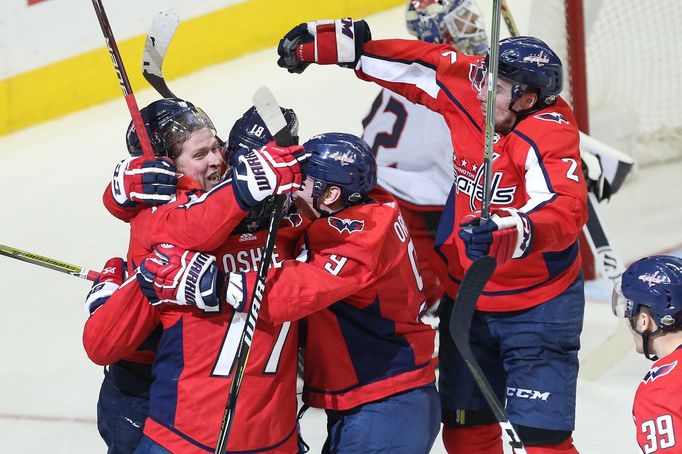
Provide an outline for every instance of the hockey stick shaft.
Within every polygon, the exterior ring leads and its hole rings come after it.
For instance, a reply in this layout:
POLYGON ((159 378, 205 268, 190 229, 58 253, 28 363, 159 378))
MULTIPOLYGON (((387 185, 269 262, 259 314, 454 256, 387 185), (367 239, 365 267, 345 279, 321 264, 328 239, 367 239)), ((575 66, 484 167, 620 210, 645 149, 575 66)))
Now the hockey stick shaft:
MULTIPOLYGON (((515 454, 526 454, 524 446, 505 413, 504 406, 499 400, 472 352, 469 340, 471 325, 477 302, 486 284, 494 273, 497 263, 493 257, 483 256, 472 263, 464 277, 454 303, 449 325, 450 335, 496 419, 510 439, 510 445, 515 454)), ((501 5, 500 0, 493 0, 493 19, 491 31, 491 43, 488 61, 485 126, 484 171, 484 191, 482 204, 481 223, 490 218, 490 209, 492 178, 493 152, 495 129, 495 113, 497 77, 499 58, 499 44, 501 5)))
MULTIPOLYGON (((278 229, 282 218, 285 195, 276 195, 275 200, 275 205, 271 214, 262 260, 259 267, 256 281, 251 298, 250 310, 247 316, 246 325, 241 337, 237 352, 237 359, 217 442, 214 454, 220 454, 224 453, 234 419, 237 401, 245 373, 246 367, 264 293, 267 275, 271 261, 278 229)), ((279 106, 271 92, 267 88, 263 87, 256 91, 253 97, 254 104, 259 114, 263 119, 277 145, 284 146, 294 145, 294 140, 279 106)))
POLYGON ((99 273, 86 268, 71 264, 23 250, 0 244, 0 255, 6 256, 18 260, 60 272, 92 281, 99 277, 99 273))
POLYGON ((101 0, 92 0, 93 5, 109 51, 119 82, 142 148, 143 154, 150 159, 154 158, 154 153, 132 89, 109 22, 101 0))
POLYGON ((488 65, 487 78, 486 108, 485 123, 484 174, 484 189, 481 216, 481 222, 487 221, 490 217, 490 209, 492 178, 493 154, 493 148, 495 133, 495 126, 494 121, 495 115, 497 78, 499 58, 500 12, 500 0, 493 0, 493 18, 491 32, 491 40, 488 65))

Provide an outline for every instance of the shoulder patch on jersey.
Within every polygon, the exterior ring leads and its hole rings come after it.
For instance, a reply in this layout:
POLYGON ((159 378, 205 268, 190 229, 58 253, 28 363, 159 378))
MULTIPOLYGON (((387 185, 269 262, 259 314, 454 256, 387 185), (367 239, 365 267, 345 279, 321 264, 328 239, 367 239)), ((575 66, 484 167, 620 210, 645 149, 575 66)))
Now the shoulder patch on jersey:
POLYGON ((563 115, 556 112, 545 112, 547 113, 542 113, 534 116, 534 117, 544 121, 550 121, 555 122, 559 124, 570 124, 563 115))
POLYGON ((673 361, 675 362, 654 367, 649 371, 647 373, 643 379, 643 383, 647 383, 652 382, 658 378, 666 375, 670 373, 677 365, 678 361, 673 361))
POLYGON ((300 226, 303 222, 303 219, 301 215, 297 213, 293 213, 289 215, 284 218, 290 223, 292 227, 296 227, 300 226))
POLYGON ((343 233, 345 229, 350 235, 354 232, 364 230, 364 220, 355 220, 346 218, 342 219, 331 215, 328 219, 328 224, 332 227, 336 229, 339 233, 343 233))

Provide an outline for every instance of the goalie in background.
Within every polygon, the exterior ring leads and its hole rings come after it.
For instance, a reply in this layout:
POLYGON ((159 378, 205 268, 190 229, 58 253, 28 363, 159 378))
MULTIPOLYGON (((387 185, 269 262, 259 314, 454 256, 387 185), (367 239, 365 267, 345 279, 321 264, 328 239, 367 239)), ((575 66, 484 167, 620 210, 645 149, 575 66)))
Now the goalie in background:
POLYGON ((637 442, 643 453, 664 452, 679 452, 676 437, 682 433, 682 408, 678 397, 682 391, 682 307, 682 258, 661 255, 640 259, 628 267, 614 287, 612 298, 612 308, 615 315, 626 318, 631 329, 636 350, 655 362, 643 378, 635 395, 633 407, 633 418, 636 428, 637 442))

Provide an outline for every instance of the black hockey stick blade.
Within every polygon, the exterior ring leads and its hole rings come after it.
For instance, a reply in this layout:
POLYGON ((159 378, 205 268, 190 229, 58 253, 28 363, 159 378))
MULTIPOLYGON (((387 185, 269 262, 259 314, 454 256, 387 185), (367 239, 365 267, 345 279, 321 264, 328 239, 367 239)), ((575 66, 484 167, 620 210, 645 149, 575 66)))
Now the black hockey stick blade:
POLYGON ((473 316, 477 302, 486 284, 496 269, 497 264, 494 258, 487 256, 483 256, 472 263, 464 276, 454 304, 449 325, 450 334, 454 342, 490 408, 504 431, 510 439, 510 446, 515 454, 526 454, 525 448, 517 433, 511 424, 504 410, 503 404, 499 401, 493 389, 474 356, 469 341, 469 335, 473 316))
POLYGON ((143 53, 142 66, 143 76, 147 81, 159 94, 165 98, 174 98, 176 97, 168 87, 164 78, 162 70, 163 62, 167 51, 171 41, 179 24, 179 18, 176 12, 172 10, 163 10, 158 12, 148 32, 146 39, 143 53))
MULTIPOLYGON (((225 451, 234 418, 235 410, 245 371, 265 288, 266 280, 272 257, 277 233, 283 214, 283 209, 286 196, 276 194, 274 207, 271 213, 267 236, 265 242, 263 257, 259 267, 255 286, 251 294, 250 310, 247 316, 245 328, 241 336, 236 356, 236 363, 225 409, 214 453, 221 454, 225 451)), ((283 146, 294 145, 294 139, 278 104, 271 92, 263 86, 255 92, 253 96, 254 105, 264 121, 269 132, 275 139, 277 145, 283 146)))

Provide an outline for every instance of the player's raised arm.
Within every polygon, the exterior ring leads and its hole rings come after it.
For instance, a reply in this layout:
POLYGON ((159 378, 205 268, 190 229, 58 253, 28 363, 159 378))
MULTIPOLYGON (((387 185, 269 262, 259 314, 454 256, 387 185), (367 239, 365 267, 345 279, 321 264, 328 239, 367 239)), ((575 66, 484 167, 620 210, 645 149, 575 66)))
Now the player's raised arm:
MULTIPOLYGON (((404 96, 413 102, 422 104, 433 110, 440 111, 442 103, 437 102, 438 98, 445 98, 456 95, 444 93, 439 79, 464 57, 449 45, 397 39, 385 40, 372 40, 369 27, 365 21, 355 21, 350 18, 335 20, 324 20, 302 23, 292 29, 280 41, 278 48, 279 57, 278 65, 293 73, 302 73, 311 63, 324 64, 336 64, 343 67, 353 68, 360 79, 376 83, 404 96)), ((469 61, 455 65, 463 71, 470 71, 469 61)))

